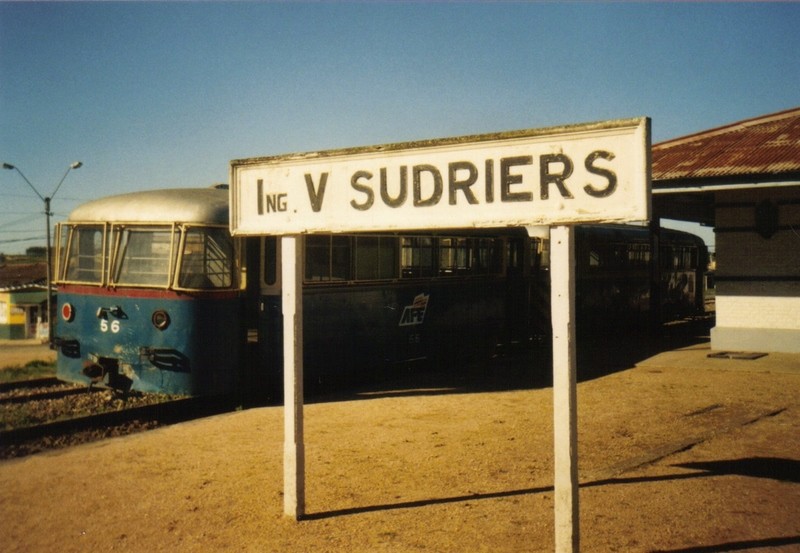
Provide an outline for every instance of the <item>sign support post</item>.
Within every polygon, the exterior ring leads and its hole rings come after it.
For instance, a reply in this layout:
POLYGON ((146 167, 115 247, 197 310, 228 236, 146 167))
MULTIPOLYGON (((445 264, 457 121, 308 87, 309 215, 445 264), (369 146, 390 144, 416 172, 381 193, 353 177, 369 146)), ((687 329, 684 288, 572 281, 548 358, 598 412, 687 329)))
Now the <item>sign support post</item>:
POLYGON ((555 548, 556 553, 576 553, 579 549, 579 499, 577 429, 576 357, 575 336, 575 241, 573 226, 556 226, 551 228, 551 295, 553 359, 554 451, 555 475, 554 480, 555 548))
POLYGON ((303 417, 303 328, 302 277, 304 270, 303 242, 301 237, 294 235, 281 237, 282 265, 282 288, 284 375, 284 514, 298 520, 305 514, 305 467, 303 417))

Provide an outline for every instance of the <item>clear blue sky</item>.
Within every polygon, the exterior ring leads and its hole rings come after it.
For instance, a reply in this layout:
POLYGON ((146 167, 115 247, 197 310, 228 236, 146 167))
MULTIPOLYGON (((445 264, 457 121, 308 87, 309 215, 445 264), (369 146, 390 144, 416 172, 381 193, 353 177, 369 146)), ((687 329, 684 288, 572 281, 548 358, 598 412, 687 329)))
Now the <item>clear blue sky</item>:
MULTIPOLYGON (((389 3, 313 3, 207 2, 153 3, 0 2, 0 160, 18 166, 44 197, 50 194, 71 162, 81 160, 85 166, 70 173, 53 200, 54 220, 62 220, 79 202, 105 195, 159 187, 191 187, 227 181, 230 159, 643 116, 652 117, 653 142, 800 105, 800 4, 796 3, 389 3)), ((15 171, 0 171, 0 252, 15 253, 45 242, 43 204, 15 171)))

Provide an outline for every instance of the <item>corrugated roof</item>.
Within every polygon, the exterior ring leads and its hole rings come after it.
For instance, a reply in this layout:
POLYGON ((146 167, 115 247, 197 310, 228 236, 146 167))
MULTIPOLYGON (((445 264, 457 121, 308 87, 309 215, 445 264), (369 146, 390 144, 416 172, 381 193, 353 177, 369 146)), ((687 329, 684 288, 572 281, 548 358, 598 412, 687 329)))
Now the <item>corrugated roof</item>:
POLYGON ((800 174, 800 107, 743 121, 717 128, 655 144, 652 148, 652 181, 736 178, 770 175, 800 174))
POLYGON ((47 267, 46 263, 35 263, 31 264, 8 264, 0 266, 0 290, 14 290, 29 287, 36 287, 41 286, 46 288, 46 283, 47 267))

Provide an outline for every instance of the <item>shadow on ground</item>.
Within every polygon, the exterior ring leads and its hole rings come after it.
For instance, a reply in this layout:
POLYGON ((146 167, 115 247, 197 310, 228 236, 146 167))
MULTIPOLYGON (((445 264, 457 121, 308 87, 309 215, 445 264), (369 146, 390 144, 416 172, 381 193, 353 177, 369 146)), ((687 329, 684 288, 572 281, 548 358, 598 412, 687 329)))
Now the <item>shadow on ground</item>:
POLYGON ((750 457, 740 459, 696 462, 673 465, 679 467, 704 471, 710 474, 720 476, 734 475, 758 478, 764 478, 793 483, 800 483, 800 461, 792 459, 768 457, 750 457))
MULTIPOLYGON (((552 386, 552 348, 548 340, 523 344, 513 344, 498 348, 491 359, 443 359, 384 369, 368 376, 360 372, 357 379, 329 380, 317 383, 306 383, 306 401, 310 403, 391 397, 471 393, 546 388, 552 386)), ((659 353, 708 342, 713 317, 701 317, 688 319, 662 326, 656 334, 634 329, 617 332, 612 329, 591 329, 578 336, 576 351, 578 382, 587 381, 632 368, 638 363, 659 353)))

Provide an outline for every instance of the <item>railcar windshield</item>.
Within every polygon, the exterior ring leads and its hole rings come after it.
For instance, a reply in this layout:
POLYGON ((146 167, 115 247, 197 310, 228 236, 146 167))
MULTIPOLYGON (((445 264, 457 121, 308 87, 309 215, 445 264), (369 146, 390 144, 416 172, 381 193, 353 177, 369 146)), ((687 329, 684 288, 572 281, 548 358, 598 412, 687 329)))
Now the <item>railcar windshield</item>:
POLYGON ((172 241, 173 235, 171 227, 143 227, 121 228, 115 235, 116 239, 114 261, 111 282, 118 285, 142 286, 165 286, 169 285, 170 268, 172 256, 172 241))
POLYGON ((62 223, 59 234, 63 247, 55 282, 97 285, 207 290, 238 288, 236 251, 233 240, 226 227, 170 224, 159 225, 137 224, 100 224, 62 223))
POLYGON ((64 259, 60 265, 63 269, 62 276, 64 280, 99 285, 103 283, 105 253, 104 249, 105 243, 105 225, 82 225, 81 226, 61 228, 69 231, 62 234, 62 239, 64 259))
POLYGON ((217 289, 234 287, 236 283, 234 277, 234 248, 232 239, 226 228, 216 228, 193 227, 185 230, 178 281, 181 288, 217 289))

